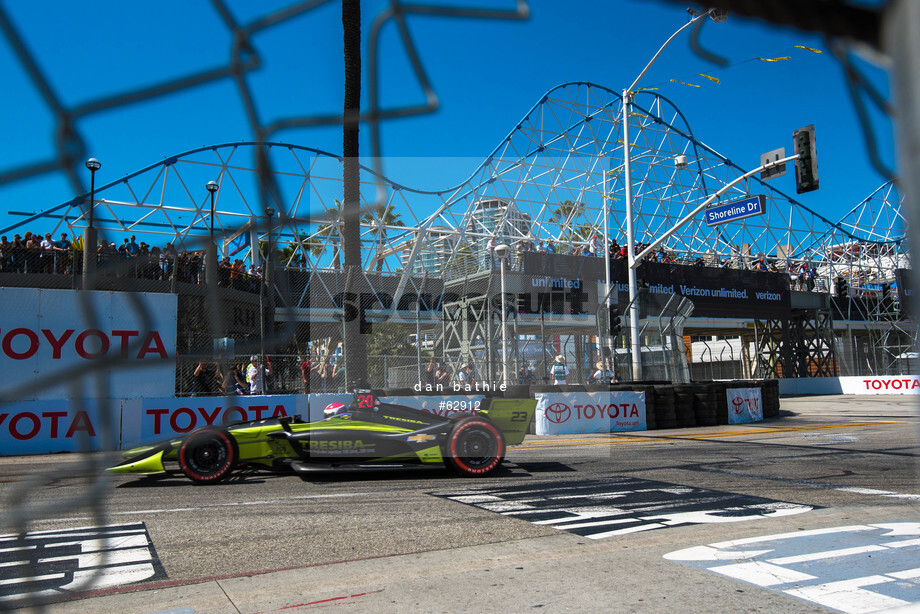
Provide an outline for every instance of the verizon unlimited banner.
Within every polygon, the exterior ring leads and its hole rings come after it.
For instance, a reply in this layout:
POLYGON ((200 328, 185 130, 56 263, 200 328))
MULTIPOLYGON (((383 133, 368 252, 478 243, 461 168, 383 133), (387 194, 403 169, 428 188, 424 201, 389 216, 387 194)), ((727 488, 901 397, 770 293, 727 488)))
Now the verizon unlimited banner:
POLYGON ((19 389, 18 400, 55 400, 75 397, 99 398, 100 392, 112 399, 173 396, 175 392, 175 361, 177 296, 170 294, 103 292, 80 293, 76 291, 26 288, 0 288, 0 302, 4 307, 0 312, 0 370, 5 390, 19 389), (108 391, 99 389, 100 381, 108 386, 108 391), (72 388, 73 382, 78 382, 80 388, 72 388))

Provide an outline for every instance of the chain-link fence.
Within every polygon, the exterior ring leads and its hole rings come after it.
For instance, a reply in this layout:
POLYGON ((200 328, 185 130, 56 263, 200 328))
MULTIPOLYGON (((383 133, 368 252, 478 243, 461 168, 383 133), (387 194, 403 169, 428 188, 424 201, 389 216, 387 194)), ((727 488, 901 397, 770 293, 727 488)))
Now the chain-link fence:
MULTIPOLYGON (((445 287, 432 280, 417 280, 409 302, 395 306, 384 299, 397 293, 399 276, 363 275, 357 284, 338 272, 274 268, 266 278, 261 266, 242 267, 242 260, 215 259, 216 288, 207 287, 207 251, 151 247, 127 237, 120 247, 102 239, 92 266, 94 288, 170 294, 177 296, 176 369, 175 394, 182 396, 232 391, 228 370, 234 365, 244 379, 238 388, 248 390, 245 373, 253 355, 270 358, 274 371, 267 390, 279 393, 345 390, 358 379, 375 388, 407 388, 432 382, 428 364, 442 365, 455 379, 468 363, 479 382, 550 383, 553 367, 560 356, 567 366, 569 383, 591 383, 596 370, 610 370, 624 381, 633 379, 631 350, 627 334, 609 342, 598 328, 597 314, 584 314, 575 324, 573 318, 560 313, 525 313, 510 308, 502 337, 501 309, 485 309, 489 294, 478 313, 468 304, 461 323, 446 317, 442 301, 445 287), (344 323, 348 317, 361 318, 368 349, 366 369, 360 373, 350 370, 343 356, 344 323), (212 384, 205 386, 206 375, 195 376, 199 363, 214 371, 212 384), (309 362, 309 377, 304 382, 304 363, 309 362)), ((666 302, 662 309, 644 313, 639 342, 643 380, 681 381, 683 376, 696 380, 752 377, 759 363, 779 360, 758 350, 750 331, 727 331, 734 341, 723 341, 716 336, 683 337, 682 325, 688 314, 666 302)), ((896 375, 908 373, 915 367, 914 328, 908 323, 892 319, 888 328, 868 332, 856 330, 825 344, 840 375, 896 375)), ((0 258, 7 285, 54 288, 82 288, 84 261, 80 243, 69 248, 4 251, 0 258)))

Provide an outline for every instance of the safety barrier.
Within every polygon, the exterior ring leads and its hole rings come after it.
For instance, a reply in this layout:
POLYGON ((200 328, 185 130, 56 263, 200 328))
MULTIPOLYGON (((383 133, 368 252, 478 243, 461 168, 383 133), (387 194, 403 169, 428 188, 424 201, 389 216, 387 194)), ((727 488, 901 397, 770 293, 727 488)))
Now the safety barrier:
POLYGON ((819 395, 842 394, 858 395, 907 394, 920 394, 920 375, 901 375, 899 376, 858 376, 836 377, 794 378, 779 379, 780 392, 785 395, 819 395))
MULTIPOLYGON (((743 380, 673 385, 662 381, 637 384, 545 386, 514 385, 505 390, 465 395, 418 392, 410 388, 372 391, 383 400, 412 407, 445 417, 457 413, 476 413, 488 397, 537 398, 537 414, 529 432, 540 434, 667 429, 747 422, 778 416, 780 388, 778 380, 743 380)), ((324 407, 333 402, 350 402, 351 395, 339 393, 317 394, 214 397, 185 397, 96 401, 77 404, 67 400, 35 400, 0 405, 0 449, 4 455, 18 455, 128 448, 184 435, 201 426, 297 415, 308 421, 322 420, 324 407)))

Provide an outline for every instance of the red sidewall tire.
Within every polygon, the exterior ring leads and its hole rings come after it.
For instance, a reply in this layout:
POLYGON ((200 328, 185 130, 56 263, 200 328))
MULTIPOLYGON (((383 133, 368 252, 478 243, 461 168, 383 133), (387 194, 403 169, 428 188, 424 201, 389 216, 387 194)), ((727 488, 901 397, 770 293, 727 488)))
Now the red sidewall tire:
POLYGON ((482 476, 491 472, 499 466, 505 455, 505 445, 503 436, 500 430, 492 423, 478 418, 468 418, 457 423, 448 438, 445 457, 450 466, 461 475, 468 476, 482 476))
POLYGON ((219 482, 228 476, 238 462, 239 456, 238 444, 233 437, 226 429, 218 428, 205 428, 192 433, 183 440, 178 452, 178 459, 180 467, 187 477, 198 484, 213 484, 219 482))

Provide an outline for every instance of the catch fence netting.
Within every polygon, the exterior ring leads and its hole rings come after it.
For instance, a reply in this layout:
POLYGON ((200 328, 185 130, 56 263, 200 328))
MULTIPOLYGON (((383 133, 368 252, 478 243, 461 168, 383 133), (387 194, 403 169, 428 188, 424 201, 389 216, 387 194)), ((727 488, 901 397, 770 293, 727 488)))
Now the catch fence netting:
MULTIPOLYGON (((346 268, 340 260, 345 247, 341 214, 342 178, 340 158, 312 150, 281 163, 296 147, 255 145, 256 168, 245 169, 242 144, 202 148, 200 157, 179 155, 111 186, 106 193, 80 197, 47 212, 59 230, 73 231, 48 252, 24 239, 0 250, 4 289, 82 290, 128 295, 127 300, 106 306, 75 291, 70 306, 84 327, 15 334, 7 326, 8 353, 31 359, 33 340, 52 364, 64 347, 94 359, 22 378, 11 376, 0 394, 5 408, 24 399, 37 402, 52 388, 73 402, 74 412, 98 411, 98 438, 111 450, 115 396, 122 372, 144 373, 136 358, 156 362, 175 396, 246 395, 249 364, 272 365, 266 383, 271 394, 348 390, 356 381, 371 387, 407 391, 431 382, 430 367, 450 384, 467 365, 479 380, 547 384, 556 363, 566 363, 570 383, 587 383, 599 363, 632 379, 632 347, 638 346, 645 380, 679 381, 751 375, 766 363, 774 376, 782 372, 774 344, 761 342, 776 330, 737 332, 737 339, 719 339, 719 331, 707 331, 698 342, 683 335, 678 310, 643 327, 636 345, 624 334, 610 340, 599 334, 594 306, 579 318, 552 310, 535 314, 487 306, 496 292, 494 271, 487 290, 435 305, 423 297, 444 297, 444 284, 482 274, 493 257, 482 249, 495 232, 516 246, 508 268, 521 269, 520 243, 547 237, 580 254, 601 224, 601 174, 614 171, 602 163, 621 128, 618 93, 585 84, 575 84, 552 91, 465 185, 450 193, 424 194, 385 182, 380 171, 363 187, 361 266, 346 268), (213 259, 203 231, 215 222, 213 199, 209 217, 204 184, 218 177, 223 185, 213 259), (106 227, 91 258, 85 259, 82 232, 92 211, 106 227), (358 320, 366 349, 356 368, 345 349, 349 323, 358 320), (146 245, 130 238, 134 228, 152 229, 182 243, 146 245), (611 140, 568 133, 589 117, 611 140), (393 218, 395 205, 405 212, 439 210, 431 219, 414 215, 407 228, 393 218), (152 334, 171 319, 175 334, 168 344, 152 334), (445 255, 444 266, 426 272, 426 257, 435 262, 445 255), (533 161, 517 152, 539 152, 533 161), (114 323, 129 314, 132 324, 114 323)), ((736 269, 749 266, 758 252, 774 257, 780 271, 818 264, 817 290, 828 290, 841 278, 856 292, 876 295, 884 300, 868 301, 872 317, 886 316, 884 293, 893 270, 910 266, 897 232, 903 230, 897 194, 880 199, 893 217, 835 225, 754 181, 749 189, 769 193, 771 216, 738 225, 730 238, 705 228, 682 236, 661 256, 710 265, 729 260, 736 269)), ((706 196, 697 186, 733 179, 741 170, 691 137, 675 108, 650 97, 647 111, 634 113, 643 140, 653 144, 635 170, 653 190, 638 196, 640 241, 648 241, 706 196), (660 202, 659 193, 673 182, 674 157, 694 151, 706 172, 685 174, 673 203, 660 202)), ((85 510, 94 525, 105 525, 109 483, 101 473, 115 455, 80 454, 63 470, 26 476, 5 493, 2 528, 11 547, 27 548, 27 533, 63 515, 85 510), (63 480, 83 485, 79 498, 37 505, 31 495, 63 480)), ((224 68, 104 100, 92 108, 68 109, 61 99, 49 104, 61 125, 73 129, 75 118, 170 92, 184 92, 218 78, 237 83, 255 138, 267 138, 282 128, 259 121, 247 75, 259 65, 258 49, 240 44, 224 68)), ((904 372, 915 358, 912 327, 893 324, 875 335, 838 339, 839 362, 849 374, 904 372)), ((76 194, 85 192, 83 139, 67 132, 53 161, 10 170, 1 179, 11 181, 55 171, 67 176, 76 194)), ((229 25, 233 39, 253 41, 249 34, 311 11, 323 2, 300 2, 251 23, 229 25)), ((529 10, 523 1, 512 11, 441 10, 443 15, 523 18, 529 10)), ((48 597, 33 586, 16 602, 0 600, 0 607, 41 606, 48 597)), ((83 453, 98 448, 86 429, 76 428, 73 451, 83 453)), ((36 84, 44 81, 25 45, 13 45, 36 84)), ((378 139, 381 114, 370 113, 376 170, 382 169, 378 139)), ((44 316, 48 305, 19 304, 20 296, 8 291, 9 305, 44 316)), ((23 413, 12 415, 5 426, 27 433, 34 423, 23 413)), ((340 116, 292 118, 303 125, 338 124, 340 116)), ((0 7, 7 39, 21 42, 5 8, 0 7)), ((410 6, 393 12, 405 32, 410 6)), ((428 107, 391 111, 389 116, 434 110, 428 107)), ((26 572, 36 578, 42 574, 34 560, 26 572)), ((621 198, 616 210, 616 226, 622 226, 621 198)), ((438 99, 421 76, 428 100, 438 99)), ((77 589, 93 585, 92 573, 77 589)), ((853 212, 877 211, 867 204, 853 212)), ((609 189, 623 190, 621 179, 609 189)))

